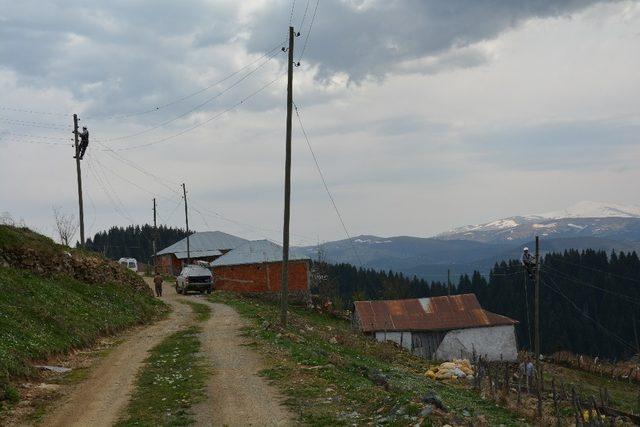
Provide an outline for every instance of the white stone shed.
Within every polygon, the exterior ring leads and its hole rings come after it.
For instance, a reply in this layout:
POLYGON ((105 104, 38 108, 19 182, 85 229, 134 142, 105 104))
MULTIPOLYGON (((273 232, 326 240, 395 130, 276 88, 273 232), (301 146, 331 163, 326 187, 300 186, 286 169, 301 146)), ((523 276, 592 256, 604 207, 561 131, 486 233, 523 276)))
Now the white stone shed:
POLYGON ((352 321, 353 325, 365 333, 370 334, 379 341, 393 341, 415 354, 429 359, 446 360, 463 357, 471 359, 474 354, 490 361, 494 360, 517 361, 517 346, 515 330, 516 320, 484 310, 473 293, 459 295, 414 299, 374 301, 355 301, 352 321))

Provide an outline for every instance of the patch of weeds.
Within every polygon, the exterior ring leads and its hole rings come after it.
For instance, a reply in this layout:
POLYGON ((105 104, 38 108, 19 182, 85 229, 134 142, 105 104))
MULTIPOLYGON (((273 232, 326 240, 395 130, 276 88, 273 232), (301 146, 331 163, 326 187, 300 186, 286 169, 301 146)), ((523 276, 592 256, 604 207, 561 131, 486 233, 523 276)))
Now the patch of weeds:
MULTIPOLYGON (((206 380, 210 372, 205 360, 200 353, 201 345, 199 337, 202 330, 199 326, 191 326, 166 338, 152 350, 137 378, 135 390, 127 408, 125 416, 116 424, 120 426, 159 425, 182 426, 192 424, 195 420, 190 409, 195 404, 204 400, 206 396, 205 389, 206 380)), ((205 304, 181 300, 180 302, 190 306, 194 313, 197 322, 204 322, 211 317, 211 307, 205 304)))
POLYGON ((205 399, 205 382, 209 373, 204 360, 199 354, 201 346, 199 335, 201 331, 200 327, 193 326, 173 334, 151 350, 150 354, 136 380, 136 388, 130 401, 125 416, 116 425, 121 426, 137 426, 141 425, 150 426, 162 425, 181 426, 192 424, 195 420, 189 408, 205 399))
POLYGON ((313 425, 407 425, 458 424, 523 425, 518 415, 483 398, 477 392, 461 386, 433 381, 423 375, 430 363, 390 344, 378 343, 352 331, 348 322, 323 314, 299 308, 292 308, 288 327, 282 327, 279 322, 279 310, 276 304, 223 292, 214 292, 209 300, 230 305, 251 322, 244 331, 245 335, 257 343, 257 348, 267 359, 269 368, 262 371, 261 375, 276 385, 287 398, 285 403, 299 416, 302 423, 313 425), (425 406, 420 400, 430 389, 438 394, 449 409, 448 413, 436 411, 430 416, 420 415, 425 406))
POLYGON ((196 317, 196 321, 201 322, 207 321, 211 316, 211 308, 209 305, 185 300, 179 300, 179 302, 190 306, 195 314, 196 317))

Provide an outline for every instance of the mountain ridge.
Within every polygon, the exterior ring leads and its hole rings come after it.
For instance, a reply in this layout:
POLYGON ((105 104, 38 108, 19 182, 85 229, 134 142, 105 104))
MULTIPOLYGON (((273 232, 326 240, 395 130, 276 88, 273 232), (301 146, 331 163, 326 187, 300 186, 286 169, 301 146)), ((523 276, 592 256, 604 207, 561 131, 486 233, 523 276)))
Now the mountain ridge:
MULTIPOLYGON (((389 237, 366 235, 321 244, 324 259, 333 263, 347 263, 378 270, 392 270, 433 280, 446 280, 448 270, 457 274, 472 273, 475 269, 486 275, 495 262, 519 257, 523 246, 532 246, 536 235, 541 236, 541 251, 546 252, 573 249, 581 250, 589 248, 608 251, 636 251, 640 249, 640 207, 636 218, 634 207, 590 202, 581 202, 560 212, 566 212, 571 218, 557 218, 557 211, 539 215, 523 215, 499 219, 484 224, 460 227, 431 237, 397 236, 389 237), (595 217, 585 216, 599 212, 605 216, 595 217)), ((299 248, 312 258, 318 258, 318 245, 299 248)))

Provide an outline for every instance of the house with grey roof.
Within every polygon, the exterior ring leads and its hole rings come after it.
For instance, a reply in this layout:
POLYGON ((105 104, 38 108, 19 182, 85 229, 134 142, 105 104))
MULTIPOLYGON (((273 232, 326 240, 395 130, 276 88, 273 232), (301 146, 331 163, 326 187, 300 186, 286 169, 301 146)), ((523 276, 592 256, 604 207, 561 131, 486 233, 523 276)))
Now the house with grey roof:
POLYGON ((187 251, 187 237, 181 240, 168 247, 163 249, 157 253, 156 264, 156 268, 165 274, 177 275, 190 258, 192 263, 196 261, 212 262, 223 255, 248 242, 248 240, 229 234, 219 231, 208 231, 206 232, 198 232, 189 236, 189 251, 187 251))
MULTIPOLYGON (((226 290, 243 293, 279 293, 281 288, 283 249, 282 247, 268 240, 258 240, 254 241, 248 241, 216 259, 210 263, 214 277, 214 289, 219 290, 226 290)), ((288 287, 291 294, 301 296, 309 294, 309 287, 310 260, 307 256, 290 249, 288 268, 288 287)))

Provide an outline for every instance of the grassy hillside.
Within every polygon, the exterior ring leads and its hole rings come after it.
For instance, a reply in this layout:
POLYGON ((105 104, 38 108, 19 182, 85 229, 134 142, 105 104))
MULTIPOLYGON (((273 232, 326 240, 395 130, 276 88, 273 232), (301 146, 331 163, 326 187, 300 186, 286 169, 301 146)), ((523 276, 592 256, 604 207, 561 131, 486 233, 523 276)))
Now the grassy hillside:
POLYGON ((51 356, 90 345, 99 337, 111 334, 130 326, 150 321, 163 315, 168 309, 166 305, 152 297, 140 277, 99 256, 87 252, 67 249, 55 244, 49 239, 28 230, 2 226, 0 230, 0 400, 15 400, 19 398, 10 384, 13 379, 33 374, 32 361, 42 361, 51 356), (87 281, 78 280, 75 276, 86 277, 87 281))
POLYGON ((216 292, 209 298, 213 301, 229 304, 250 321, 245 331, 252 343, 266 358, 270 367, 261 374, 273 381, 287 398, 286 403, 304 424, 333 426, 342 425, 441 425, 449 423, 455 425, 522 425, 528 422, 525 418, 500 406, 466 387, 431 380, 424 375, 429 366, 429 361, 411 355, 390 344, 378 343, 352 331, 348 322, 304 309, 293 308, 289 327, 279 327, 279 310, 277 305, 228 293, 216 292), (426 413, 422 399, 431 393, 436 393, 450 411, 433 409, 433 413, 426 413))

